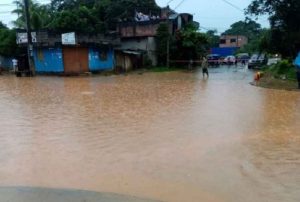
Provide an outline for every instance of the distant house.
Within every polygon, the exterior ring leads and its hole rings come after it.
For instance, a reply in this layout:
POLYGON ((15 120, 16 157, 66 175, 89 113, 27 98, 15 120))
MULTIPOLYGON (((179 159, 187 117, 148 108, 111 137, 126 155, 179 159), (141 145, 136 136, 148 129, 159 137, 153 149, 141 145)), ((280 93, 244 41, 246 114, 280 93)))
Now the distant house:
MULTIPOLYGON (((86 72, 95 72, 114 69, 114 47, 120 44, 119 38, 115 36, 93 35, 89 35, 70 33, 66 39, 64 39, 61 33, 55 33, 47 31, 38 31, 32 33, 33 39, 33 56, 36 73, 40 73, 71 74, 78 74, 86 72)), ((17 34, 17 39, 20 46, 28 44, 23 30, 19 30, 17 34)))
MULTIPOLYGON (((119 47, 119 54, 118 58, 123 61, 116 61, 120 65, 124 64, 125 56, 126 55, 136 56, 139 58, 143 57, 147 57, 151 61, 154 66, 158 63, 157 59, 156 50, 156 46, 155 39, 159 25, 164 22, 169 24, 170 33, 174 34, 178 30, 179 30, 187 24, 189 23, 193 23, 193 15, 186 13, 178 14, 168 8, 162 8, 160 16, 152 16, 150 15, 145 17, 145 14, 139 13, 137 14, 140 16, 136 16, 135 21, 127 22, 122 22, 118 23, 117 30, 120 36, 121 40, 121 47, 119 47)), ((127 69, 134 68, 129 66, 125 68, 127 69)))
POLYGON ((220 48, 240 48, 248 44, 248 38, 246 36, 240 35, 222 35, 220 38, 220 48))

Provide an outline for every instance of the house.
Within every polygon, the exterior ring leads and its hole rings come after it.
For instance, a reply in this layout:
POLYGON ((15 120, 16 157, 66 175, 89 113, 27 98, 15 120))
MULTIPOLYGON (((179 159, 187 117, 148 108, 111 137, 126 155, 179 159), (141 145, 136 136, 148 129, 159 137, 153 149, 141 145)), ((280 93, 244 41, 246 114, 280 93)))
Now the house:
POLYGON ((220 48, 240 48, 248 44, 248 38, 246 36, 240 35, 222 35, 220 38, 220 48))
MULTIPOLYGON (((155 39, 157 32, 157 30, 161 23, 168 23, 169 27, 170 33, 175 34, 176 31, 179 30, 187 24, 189 23, 193 23, 193 17, 191 14, 185 13, 178 14, 171 10, 167 7, 168 8, 162 8, 160 16, 151 16, 151 14, 147 15, 137 12, 136 16, 134 21, 127 22, 122 22, 118 23, 117 28, 117 32, 119 33, 121 40, 121 47, 118 48, 119 54, 118 59, 119 57, 122 61, 116 63, 121 64, 125 62, 126 55, 136 56, 142 58, 150 60, 153 66, 157 66, 156 44, 155 39)), ((126 67, 126 69, 134 68, 129 66, 126 67)), ((127 56, 127 60, 129 60, 129 56, 127 56)))
MULTIPOLYGON (((32 55, 36 73, 57 74, 62 74, 66 75, 79 74, 87 72, 97 72, 107 70, 113 70, 115 65, 114 60, 114 47, 119 45, 120 41, 118 37, 114 35, 92 35, 69 33, 64 34, 51 32, 46 30, 42 31, 37 31, 32 33, 33 46, 32 55)), ((17 35, 17 41, 20 46, 23 46, 27 44, 27 34, 22 30, 18 30, 17 35)))

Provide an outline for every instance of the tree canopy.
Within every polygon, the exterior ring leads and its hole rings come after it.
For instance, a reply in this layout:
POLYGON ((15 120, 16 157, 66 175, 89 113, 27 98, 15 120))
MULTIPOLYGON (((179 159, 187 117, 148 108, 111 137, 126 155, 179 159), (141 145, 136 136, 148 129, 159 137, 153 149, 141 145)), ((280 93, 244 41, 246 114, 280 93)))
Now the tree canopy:
POLYGON ((249 41, 256 38, 261 32, 262 30, 261 25, 252 20, 248 20, 244 21, 239 21, 231 25, 230 29, 226 30, 223 34, 230 35, 243 35, 247 37, 248 37, 249 41))
POLYGON ((8 56, 12 56, 16 55, 17 50, 18 50, 16 43, 16 32, 13 30, 8 29, 1 21, 0 23, 0 55, 8 56))
POLYGON ((206 34, 208 41, 208 47, 206 48, 210 48, 219 47, 220 40, 220 36, 218 35, 217 34, 217 30, 209 30, 204 34, 206 34))
POLYGON ((290 57, 296 54, 297 50, 296 47, 300 42, 300 23, 299 25, 300 17, 300 0, 253 0, 249 6, 247 10, 247 14, 257 16, 266 14, 270 16, 269 18, 271 27, 271 31, 264 41, 266 47, 268 51, 281 53, 283 56, 290 57))
MULTIPOLYGON (((133 20, 137 11, 146 13, 159 14, 160 9, 156 4, 154 0, 76 0, 52 0, 50 4, 46 5, 42 5, 32 0, 29 1, 30 11, 31 25, 33 29, 45 29, 65 31, 75 31, 83 33, 90 33, 97 32, 103 33, 109 30, 114 30, 116 27, 116 23, 121 22, 119 21, 133 20)), ((14 2, 18 7, 12 12, 19 15, 18 19, 14 23, 17 28, 25 28, 25 20, 23 0, 15 0, 14 2)))

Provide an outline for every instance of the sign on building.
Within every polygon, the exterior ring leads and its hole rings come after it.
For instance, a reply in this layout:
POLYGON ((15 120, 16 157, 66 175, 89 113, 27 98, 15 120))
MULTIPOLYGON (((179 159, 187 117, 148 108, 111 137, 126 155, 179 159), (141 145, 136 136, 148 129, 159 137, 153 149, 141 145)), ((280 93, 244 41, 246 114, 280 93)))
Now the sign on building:
POLYGON ((76 41, 75 32, 70 32, 72 33, 66 33, 62 34, 62 44, 65 45, 76 45, 76 41))
MULTIPOLYGON (((17 44, 27 44, 28 42, 27 33, 25 32, 23 33, 17 33, 17 44)), ((36 32, 31 32, 32 39, 32 43, 36 43, 37 41, 36 32)))

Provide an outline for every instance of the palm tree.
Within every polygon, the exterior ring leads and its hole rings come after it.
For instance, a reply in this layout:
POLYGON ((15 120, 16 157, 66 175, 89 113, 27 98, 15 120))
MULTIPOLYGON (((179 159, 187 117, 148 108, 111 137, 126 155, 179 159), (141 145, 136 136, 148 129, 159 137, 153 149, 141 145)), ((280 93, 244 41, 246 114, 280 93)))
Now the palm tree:
MULTIPOLYGON (((29 4, 30 20, 32 29, 41 29, 46 27, 49 22, 50 18, 50 10, 48 5, 41 5, 37 3, 32 0, 29 0, 29 4)), ((15 0, 13 3, 15 4, 17 8, 11 12, 14 14, 18 15, 17 21, 16 19, 13 23, 14 24, 16 28, 26 28, 25 12, 25 8, 24 1, 22 0, 15 0)))

